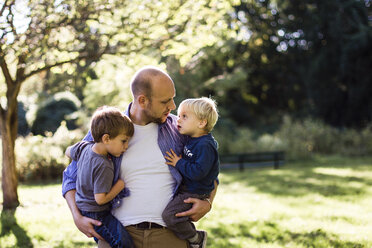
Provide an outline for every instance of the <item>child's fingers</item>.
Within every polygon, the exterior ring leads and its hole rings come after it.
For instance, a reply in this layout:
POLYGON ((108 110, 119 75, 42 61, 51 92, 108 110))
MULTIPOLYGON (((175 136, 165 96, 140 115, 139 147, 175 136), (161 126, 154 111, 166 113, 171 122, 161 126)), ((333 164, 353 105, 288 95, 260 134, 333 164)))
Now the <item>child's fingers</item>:
POLYGON ((172 153, 167 152, 167 155, 172 158, 176 157, 175 156, 174 152, 172 150, 172 153))
POLYGON ((172 148, 171 151, 173 156, 177 156, 177 155, 173 150, 172 148))

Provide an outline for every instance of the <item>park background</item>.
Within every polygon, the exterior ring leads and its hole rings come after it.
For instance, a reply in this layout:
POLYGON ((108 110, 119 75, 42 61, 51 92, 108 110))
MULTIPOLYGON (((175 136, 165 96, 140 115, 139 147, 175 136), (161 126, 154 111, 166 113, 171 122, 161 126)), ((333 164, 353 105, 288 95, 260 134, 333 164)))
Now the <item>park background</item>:
POLYGON ((52 0, 3 0, 0 4, 0 127, 2 142, 2 209, 0 227, 0 247, 95 247, 94 243, 77 230, 61 193, 62 172, 69 162, 63 154, 66 147, 81 139, 88 130, 90 116, 98 106, 113 105, 125 110, 131 100, 129 82, 135 71, 145 65, 155 65, 167 71, 174 80, 177 94, 175 99, 177 106, 183 98, 209 96, 217 101, 220 118, 213 132, 219 143, 219 153, 227 154, 267 151, 285 151, 285 163, 279 170, 250 168, 240 171, 221 168, 220 185, 212 211, 196 225, 210 232, 209 247, 372 247, 372 241, 372 94, 372 9, 370 0, 309 0, 197 0, 152 1, 52 0))

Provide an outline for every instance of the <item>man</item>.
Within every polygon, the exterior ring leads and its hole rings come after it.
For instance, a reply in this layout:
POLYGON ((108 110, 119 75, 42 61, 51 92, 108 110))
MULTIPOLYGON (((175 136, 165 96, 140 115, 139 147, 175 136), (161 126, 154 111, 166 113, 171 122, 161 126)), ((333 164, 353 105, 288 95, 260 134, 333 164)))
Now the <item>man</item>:
MULTIPOLYGON (((174 101, 175 93, 174 83, 168 74, 154 67, 145 67, 138 71, 134 76, 131 83, 131 89, 133 96, 133 102, 128 106, 127 114, 131 119, 135 127, 134 135, 129 144, 128 149, 121 158, 113 159, 117 173, 120 169, 120 176, 130 191, 130 196, 126 197, 118 208, 113 210, 114 216, 121 221, 133 238, 135 247, 162 248, 166 247, 179 248, 186 248, 188 245, 186 241, 178 239, 173 233, 166 228, 161 216, 164 209, 179 187, 182 177, 174 167, 165 165, 164 155, 171 149, 181 155, 182 144, 184 137, 178 133, 176 125, 176 117, 169 113, 176 108, 174 101)), ((72 213, 75 224, 79 230, 89 237, 93 236, 103 240, 93 229, 93 225, 100 225, 99 221, 83 217, 77 208, 75 202, 75 194, 74 181, 76 177, 76 165, 73 161, 64 171, 62 188, 64 196, 72 213)), ((209 201, 190 198, 185 200, 193 206, 190 210, 177 214, 177 216, 190 216, 191 220, 197 221, 210 211, 212 205, 209 201)), ((108 247, 104 241, 99 241, 99 247, 108 247)), ((212 192, 210 202, 212 202, 217 189, 212 192)), ((88 133, 86 139, 90 138, 88 133)))

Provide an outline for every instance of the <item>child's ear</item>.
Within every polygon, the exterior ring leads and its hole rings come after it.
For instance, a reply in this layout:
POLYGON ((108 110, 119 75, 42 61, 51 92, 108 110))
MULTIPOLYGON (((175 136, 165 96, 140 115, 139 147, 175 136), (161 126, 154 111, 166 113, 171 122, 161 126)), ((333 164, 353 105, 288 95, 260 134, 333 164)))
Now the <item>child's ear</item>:
POLYGON ((106 144, 110 139, 110 138, 109 134, 104 134, 101 139, 102 141, 102 143, 106 144))
POLYGON ((204 129, 205 128, 207 124, 207 120, 203 119, 205 120, 200 120, 199 123, 198 127, 201 129, 204 129))

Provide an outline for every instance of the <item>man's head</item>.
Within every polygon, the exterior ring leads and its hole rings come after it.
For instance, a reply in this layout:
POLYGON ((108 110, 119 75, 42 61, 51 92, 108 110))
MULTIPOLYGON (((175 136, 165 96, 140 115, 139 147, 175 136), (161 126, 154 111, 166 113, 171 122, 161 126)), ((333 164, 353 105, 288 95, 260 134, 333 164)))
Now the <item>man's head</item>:
POLYGON ((142 115, 141 117, 143 122, 148 123, 152 122, 161 123, 165 122, 166 119, 170 112, 175 109, 174 96, 175 98, 175 90, 173 81, 167 73, 155 67, 149 67, 149 66, 141 69, 135 74, 132 80, 131 85, 131 89, 133 96, 135 104, 141 106, 142 115))

